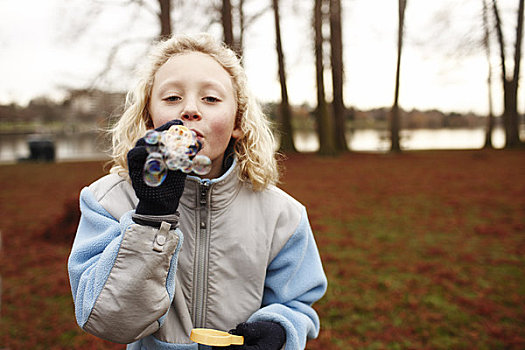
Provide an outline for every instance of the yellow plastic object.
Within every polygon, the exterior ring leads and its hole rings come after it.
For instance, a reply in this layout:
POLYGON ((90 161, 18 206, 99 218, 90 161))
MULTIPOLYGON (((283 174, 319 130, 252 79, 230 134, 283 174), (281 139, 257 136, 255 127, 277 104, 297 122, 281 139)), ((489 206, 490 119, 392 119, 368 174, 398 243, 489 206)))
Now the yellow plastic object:
POLYGON ((226 332, 221 331, 212 329, 200 328, 195 328, 191 330, 190 339, 194 342, 205 345, 212 346, 220 346, 239 345, 243 345, 244 341, 243 336, 239 336, 230 334, 226 332))

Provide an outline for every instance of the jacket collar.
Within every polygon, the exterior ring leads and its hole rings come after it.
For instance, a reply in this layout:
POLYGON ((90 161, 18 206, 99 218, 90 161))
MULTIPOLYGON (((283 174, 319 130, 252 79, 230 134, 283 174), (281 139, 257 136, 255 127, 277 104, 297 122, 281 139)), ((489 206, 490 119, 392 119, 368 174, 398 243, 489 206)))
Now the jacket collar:
POLYGON ((212 210, 217 210, 225 207, 236 197, 243 184, 238 177, 239 169, 236 159, 234 159, 231 165, 225 173, 218 178, 212 179, 211 180, 189 175, 186 179, 184 192, 179 202, 184 206, 193 209, 199 207, 202 191, 207 188, 206 203, 212 210))

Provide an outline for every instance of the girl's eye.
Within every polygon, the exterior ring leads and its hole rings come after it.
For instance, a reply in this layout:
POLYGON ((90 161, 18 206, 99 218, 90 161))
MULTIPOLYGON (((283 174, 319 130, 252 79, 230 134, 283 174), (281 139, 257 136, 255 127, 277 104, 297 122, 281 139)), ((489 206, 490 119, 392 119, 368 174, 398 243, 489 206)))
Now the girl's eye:
POLYGON ((171 102, 179 101, 181 98, 178 96, 169 96, 163 99, 166 101, 171 102))
POLYGON ((203 98, 206 102, 212 103, 219 102, 219 99, 216 97, 211 96, 207 96, 203 98))

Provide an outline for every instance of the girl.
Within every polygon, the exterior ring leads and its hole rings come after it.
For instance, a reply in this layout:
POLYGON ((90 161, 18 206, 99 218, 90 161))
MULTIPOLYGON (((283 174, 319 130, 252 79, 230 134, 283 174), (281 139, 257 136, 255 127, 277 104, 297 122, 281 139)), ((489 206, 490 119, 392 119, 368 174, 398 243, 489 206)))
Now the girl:
POLYGON ((133 91, 128 94, 127 108, 112 131, 114 164, 109 174, 81 191, 80 204, 82 215, 68 264, 77 322, 84 330, 107 340, 129 344, 127 349, 199 349, 207 347, 193 343, 189 338, 192 328, 215 328, 244 336, 244 346, 231 346, 236 349, 304 349, 307 339, 316 337, 319 331, 319 318, 311 305, 325 294, 327 282, 304 206, 274 186, 278 179, 274 140, 267 120, 253 97, 248 94, 244 72, 237 57, 232 51, 205 34, 195 36, 175 36, 158 44, 142 77, 133 91), (151 187, 144 183, 142 170, 148 153, 143 136, 148 129, 166 130, 173 124, 183 124, 196 133, 202 147, 199 153, 212 160, 211 172, 201 177, 170 170, 161 186, 151 187))

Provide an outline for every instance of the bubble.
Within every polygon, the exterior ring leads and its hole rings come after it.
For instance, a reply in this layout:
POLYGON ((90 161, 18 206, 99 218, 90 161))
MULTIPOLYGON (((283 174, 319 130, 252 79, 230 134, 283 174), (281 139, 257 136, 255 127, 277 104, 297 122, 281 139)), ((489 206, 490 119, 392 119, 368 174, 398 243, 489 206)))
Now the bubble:
POLYGON ((175 125, 171 127, 170 126, 169 130, 171 133, 179 135, 182 133, 182 129, 181 126, 177 125, 175 125))
POLYGON ((163 182, 166 177, 167 173, 167 168, 162 156, 160 153, 155 152, 150 154, 149 154, 144 165, 143 179, 146 184, 152 187, 157 187, 163 182))
POLYGON ((191 160, 186 156, 185 155, 185 160, 180 169, 183 172, 188 174, 188 173, 192 172, 192 169, 193 165, 192 160, 191 160))
POLYGON ((146 144, 146 146, 145 146, 148 153, 155 153, 159 152, 159 146, 157 145, 152 145, 146 144))
POLYGON ((176 150, 175 152, 170 152, 166 158, 166 163, 167 167, 171 170, 178 170, 186 166, 189 160, 187 156, 179 151, 176 150))
POLYGON ((192 133, 194 133, 190 130, 184 130, 182 134, 181 133, 181 137, 185 142, 186 144, 190 144, 192 139, 192 133))
POLYGON ((199 149, 198 145, 196 144, 192 144, 186 149, 185 154, 189 157, 191 157, 196 155, 199 149))
POLYGON ((162 140, 163 144, 164 144, 163 151, 167 153, 171 153, 178 152, 178 149, 184 146, 184 145, 180 136, 180 135, 172 133, 166 133, 162 140))
POLYGON ((157 160, 162 161, 163 159, 163 155, 161 153, 157 152, 153 152, 149 154, 146 159, 146 162, 149 161, 157 160))
POLYGON ((190 131, 188 128, 182 125, 172 125, 167 131, 169 134, 174 135, 175 135, 181 138, 185 137, 185 134, 190 131))
POLYGON ((167 159, 166 157, 165 163, 168 169, 173 171, 178 170, 178 163, 175 157, 168 157, 167 159))
POLYGON ((163 137, 161 137, 158 143, 158 151, 162 153, 163 153, 167 152, 169 141, 167 138, 163 137))
POLYGON ((150 145, 154 145, 158 143, 161 137, 161 133, 158 132, 154 130, 148 130, 145 135, 144 138, 145 142, 150 145))
POLYGON ((192 168, 193 172, 199 175, 204 175, 210 172, 212 164, 210 159, 206 156, 200 155, 196 155, 192 162, 192 168))
POLYGON ((191 132, 191 141, 192 143, 196 143, 197 139, 197 135, 195 131, 190 130, 191 132))
POLYGON ((159 186, 165 180, 168 171, 181 171, 185 173, 193 172, 198 175, 206 175, 211 169, 211 161, 208 157, 196 154, 203 147, 195 132, 182 125, 174 125, 167 130, 160 132, 153 130, 149 130, 144 137, 146 141, 146 148, 149 154, 144 166, 144 171, 143 176, 146 184, 153 187, 159 186))

